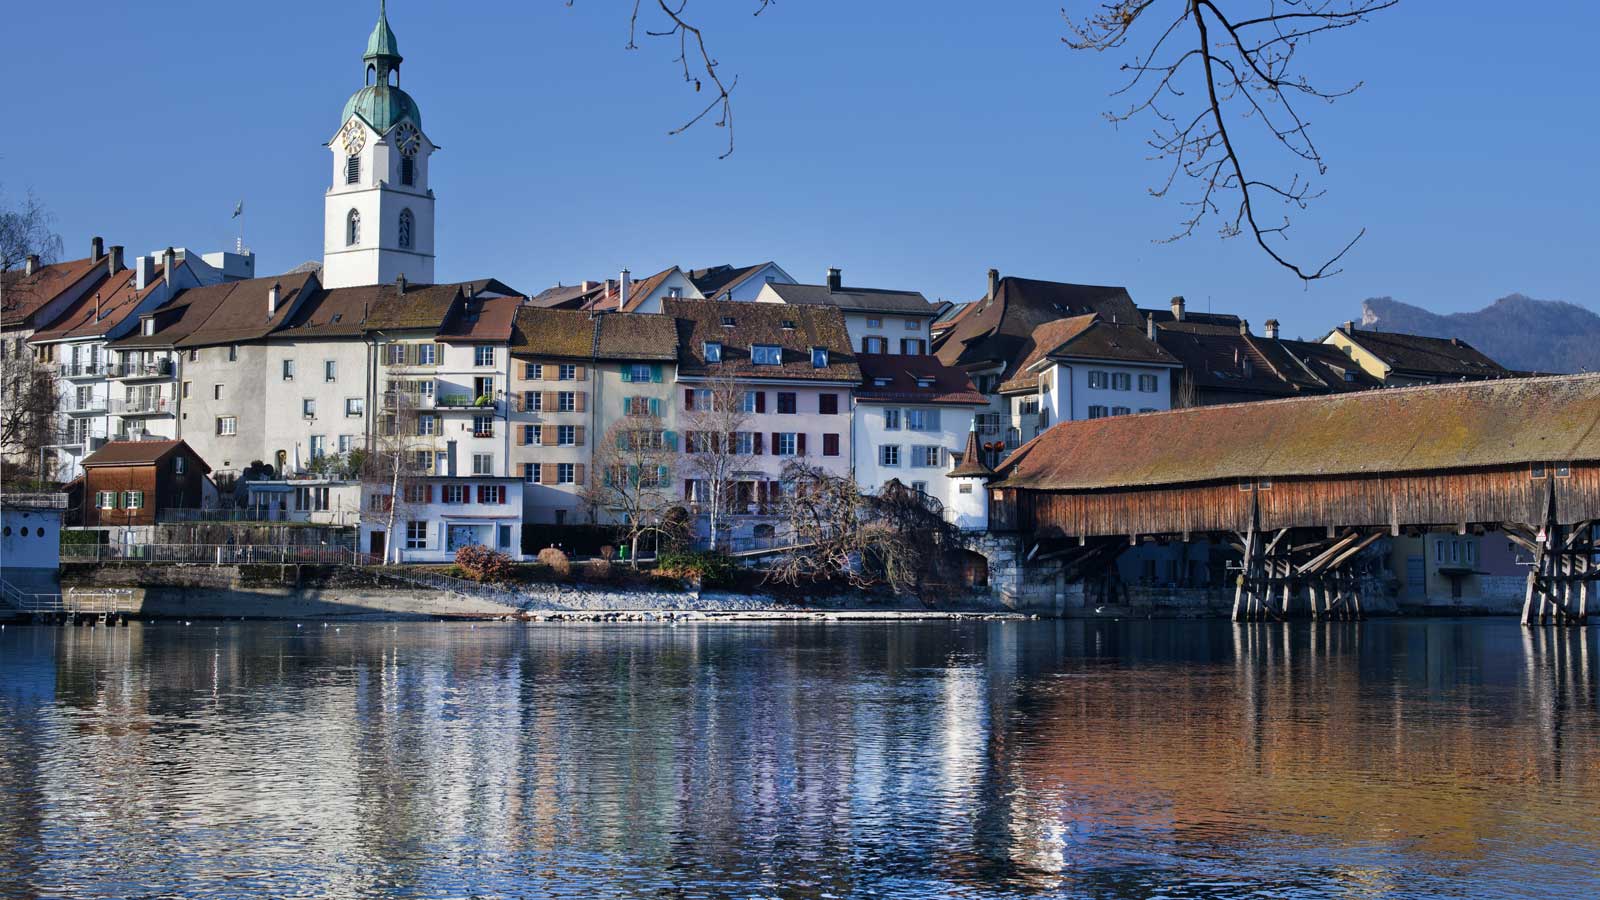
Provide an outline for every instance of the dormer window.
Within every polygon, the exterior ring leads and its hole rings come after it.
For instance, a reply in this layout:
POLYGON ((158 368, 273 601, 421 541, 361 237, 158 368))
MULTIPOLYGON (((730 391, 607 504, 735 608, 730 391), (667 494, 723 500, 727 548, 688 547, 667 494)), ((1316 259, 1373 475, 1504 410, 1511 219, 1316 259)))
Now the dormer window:
POLYGON ((707 363, 720 363, 722 360, 722 346, 720 342, 705 342, 703 345, 703 355, 707 363))
POLYGON ((815 347, 811 349, 811 358, 813 367, 819 369, 828 367, 829 363, 829 354, 827 348, 815 347))
POLYGON ((751 347, 751 360, 754 365, 777 366, 781 364, 781 349, 778 345, 758 344, 751 347))
POLYGON ((153 335, 155 330, 155 322, 153 317, 145 317, 141 319, 142 334, 146 336, 153 335))
POLYGON ((875 387, 887 387, 891 384, 891 379, 887 377, 880 377, 873 377, 873 383, 875 387))
POLYGON ((667 290, 667 297, 671 299, 682 299, 682 287, 669 287, 667 290))
POLYGON ((795 321, 788 319, 784 319, 781 323, 782 328, 785 330, 794 330, 795 326, 795 321))
POLYGON ((930 377, 918 377, 916 381, 918 388, 931 388, 934 383, 934 379, 930 377))
POLYGON ((721 318, 721 326, 729 328, 735 327, 736 323, 735 317, 731 316, 725 316, 721 318))

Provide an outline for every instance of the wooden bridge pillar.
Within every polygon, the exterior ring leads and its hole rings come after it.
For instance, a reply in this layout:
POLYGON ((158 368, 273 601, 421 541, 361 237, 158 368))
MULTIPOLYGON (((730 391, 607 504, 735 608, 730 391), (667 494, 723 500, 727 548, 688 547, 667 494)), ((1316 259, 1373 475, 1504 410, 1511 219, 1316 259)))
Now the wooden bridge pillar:
POLYGON ((1594 538, 1594 521, 1582 521, 1570 526, 1560 525, 1557 514, 1553 480, 1547 485, 1542 522, 1538 530, 1519 524, 1508 524, 1503 527, 1508 538, 1533 554, 1533 561, 1527 577, 1521 623, 1525 626, 1540 624, 1587 626, 1590 583, 1600 575, 1594 561, 1597 548, 1594 538))

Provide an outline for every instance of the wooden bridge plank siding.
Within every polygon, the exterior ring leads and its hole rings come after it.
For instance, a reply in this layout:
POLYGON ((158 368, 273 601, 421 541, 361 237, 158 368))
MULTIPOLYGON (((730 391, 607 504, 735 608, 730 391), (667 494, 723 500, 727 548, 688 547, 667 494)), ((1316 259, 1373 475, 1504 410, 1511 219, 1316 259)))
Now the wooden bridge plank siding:
POLYGON ((1052 491, 999 489, 992 512, 996 530, 1019 530, 1050 538, 1193 534, 1248 530, 1252 492, 1260 503, 1260 527, 1269 530, 1291 527, 1448 527, 1542 522, 1548 489, 1555 488, 1558 522, 1568 524, 1600 518, 1600 464, 1572 464, 1569 477, 1556 478, 1551 467, 1544 478, 1533 478, 1527 465, 1450 472, 1272 480, 1270 486, 1241 490, 1238 482, 1094 491, 1052 491))

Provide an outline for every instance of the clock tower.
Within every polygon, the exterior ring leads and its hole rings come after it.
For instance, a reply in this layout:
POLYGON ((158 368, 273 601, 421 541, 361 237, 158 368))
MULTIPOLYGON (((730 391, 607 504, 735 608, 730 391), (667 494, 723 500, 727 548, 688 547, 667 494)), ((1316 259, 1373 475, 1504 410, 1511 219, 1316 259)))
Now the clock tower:
POLYGON ((434 195, 429 186, 430 155, 436 148, 423 132, 420 111, 414 100, 400 88, 400 56, 395 36, 386 19, 386 2, 380 2, 380 14, 363 57, 365 85, 345 103, 339 130, 327 144, 332 154, 332 185, 325 195, 325 234, 322 285, 330 288, 389 283, 402 273, 410 283, 432 284, 434 280, 434 195))

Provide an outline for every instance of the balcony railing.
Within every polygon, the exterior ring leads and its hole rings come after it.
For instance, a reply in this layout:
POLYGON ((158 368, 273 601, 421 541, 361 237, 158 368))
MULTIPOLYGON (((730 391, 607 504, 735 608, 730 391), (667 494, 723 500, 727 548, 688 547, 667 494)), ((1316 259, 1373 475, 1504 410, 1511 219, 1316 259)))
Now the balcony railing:
POLYGON ((435 400, 435 408, 455 409, 474 408, 481 408, 491 411, 495 406, 495 401, 493 397, 487 396, 478 396, 468 393, 453 393, 440 395, 435 400))
POLYGON ((170 401, 165 398, 138 398, 134 399, 114 399, 110 401, 109 410, 112 414, 127 415, 168 415, 172 413, 170 401))
POLYGON ((80 415, 104 413, 107 409, 107 400, 102 397, 95 397, 83 402, 72 401, 64 406, 62 411, 69 415, 80 415))
POLYGON ((380 561, 376 556, 344 547, 300 546, 142 544, 109 544, 62 545, 60 559, 64 562, 92 562, 123 561, 162 564, 208 564, 212 565, 279 564, 374 565, 380 561))
POLYGON ((433 409, 436 405, 434 395, 415 392, 386 391, 383 396, 384 409, 395 410, 404 407, 419 410, 433 409))
POLYGON ((125 362, 107 366, 107 377, 117 379, 132 379, 170 377, 173 373, 173 363, 169 360, 159 360, 151 363, 133 362, 125 362))
POLYGON ((230 508, 167 508, 160 511, 158 521, 166 523, 223 522, 317 524, 345 527, 359 525, 361 516, 360 510, 341 508, 310 510, 281 508, 275 503, 264 503, 230 508))
POLYGON ((69 363, 60 365, 58 369, 60 377, 69 379, 106 377, 112 365, 104 363, 87 363, 73 364, 69 363))

